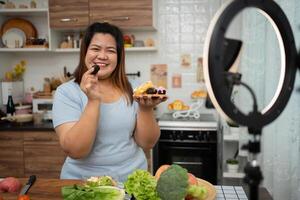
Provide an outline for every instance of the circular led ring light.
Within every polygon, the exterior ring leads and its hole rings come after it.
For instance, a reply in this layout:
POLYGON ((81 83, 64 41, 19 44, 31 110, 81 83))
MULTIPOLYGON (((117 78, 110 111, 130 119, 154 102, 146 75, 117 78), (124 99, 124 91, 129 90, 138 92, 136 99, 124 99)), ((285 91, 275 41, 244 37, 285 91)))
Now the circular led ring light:
POLYGON ((250 127, 261 127, 271 122, 277 118, 283 110, 287 103, 293 89, 296 72, 296 60, 297 54, 292 31, 288 20, 281 8, 273 1, 251 0, 235 0, 226 4, 217 12, 210 25, 205 42, 203 59, 205 80, 208 92, 213 104, 221 115, 229 122, 236 123, 250 127), (256 117, 248 116, 244 114, 231 102, 230 94, 226 85, 225 69, 222 63, 223 58, 225 34, 228 27, 235 16, 246 7, 253 7, 258 9, 269 21, 272 25, 276 33, 279 43, 281 58, 281 72, 278 87, 274 96, 269 104, 261 111, 263 115, 256 117))

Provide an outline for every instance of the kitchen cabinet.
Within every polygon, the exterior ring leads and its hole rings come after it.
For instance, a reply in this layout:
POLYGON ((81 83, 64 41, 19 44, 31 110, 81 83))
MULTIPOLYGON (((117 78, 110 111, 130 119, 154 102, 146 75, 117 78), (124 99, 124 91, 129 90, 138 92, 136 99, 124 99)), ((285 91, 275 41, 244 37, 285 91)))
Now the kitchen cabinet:
POLYGON ((24 169, 23 142, 23 133, 21 132, 17 132, 3 131, 5 132, 0 132, 0 177, 12 176, 19 177, 24 177, 24 169))
MULTIPOLYGON (((141 30, 155 30, 155 8, 158 0, 148 0, 112 1, 102 0, 98 1, 94 0, 67 0, 63 1, 57 0, 49 0, 47 4, 43 2, 42 7, 21 9, 20 8, 12 9, 0 9, 0 26, 7 20, 13 18, 18 18, 25 19, 31 22, 37 30, 38 38, 45 38, 49 44, 48 47, 39 47, 37 46, 29 48, 6 48, 0 45, 0 52, 45 52, 68 53, 79 53, 79 48, 75 48, 59 49, 60 43, 61 43, 67 35, 74 35, 74 39, 79 40, 79 36, 82 30, 86 28, 91 22, 98 21, 108 21, 117 25, 124 29, 140 31, 141 30)), ((131 48, 125 48, 126 51, 134 52, 139 51, 146 52, 157 51, 156 47, 135 47, 131 48)))
POLYGON ((59 178, 61 168, 63 164, 66 157, 65 153, 61 149, 58 139, 57 135, 53 132, 25 132, 24 135, 24 173, 26 177, 27 177, 33 174, 37 175, 38 177, 49 178, 59 178))
POLYGON ((79 28, 85 28, 89 23, 89 4, 88 0, 63 0, 65 1, 57 0, 49 0, 49 12, 50 28, 58 29, 79 28))
POLYGON ((27 177, 34 174, 41 178, 59 178, 61 168, 63 164, 66 157, 65 153, 61 149, 57 136, 53 131, 0 131, 0 176, 3 177, 9 176, 20 177, 27 177))
POLYGON ((153 13, 153 4, 152 0, 113 0, 115 1, 107 0, 89 0, 89 4, 90 12, 89 14, 90 18, 90 23, 97 22, 103 22, 105 21, 116 25, 123 29, 139 28, 148 29, 153 29, 155 21, 153 13))
POLYGON ((153 29, 155 26, 155 20, 153 12, 154 4, 155 1, 149 0, 113 0, 115 1, 107 0, 67 0, 63 1, 57 0, 49 0, 49 6, 50 28, 57 29, 81 28, 85 28, 89 24, 96 22, 108 22, 116 25, 124 29, 153 29))

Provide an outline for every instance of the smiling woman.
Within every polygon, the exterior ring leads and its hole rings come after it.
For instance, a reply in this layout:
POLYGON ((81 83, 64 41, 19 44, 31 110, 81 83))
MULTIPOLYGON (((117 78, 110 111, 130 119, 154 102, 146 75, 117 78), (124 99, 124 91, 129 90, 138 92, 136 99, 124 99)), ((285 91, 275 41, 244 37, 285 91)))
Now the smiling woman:
POLYGON ((70 179, 80 179, 84 176, 86 177, 107 175, 110 173, 120 179, 116 181, 123 182, 134 169, 147 169, 147 163, 143 149, 146 150, 152 148, 158 139, 160 131, 153 112, 154 107, 167 99, 144 100, 133 97, 133 87, 126 77, 125 70, 125 60, 123 40, 123 35, 119 28, 107 23, 94 23, 87 28, 82 43, 80 51, 80 60, 74 74, 75 79, 61 85, 56 91, 53 106, 53 123, 60 140, 61 147, 68 155, 61 172, 61 178, 70 179), (99 66, 99 70, 94 72, 95 66, 99 66))

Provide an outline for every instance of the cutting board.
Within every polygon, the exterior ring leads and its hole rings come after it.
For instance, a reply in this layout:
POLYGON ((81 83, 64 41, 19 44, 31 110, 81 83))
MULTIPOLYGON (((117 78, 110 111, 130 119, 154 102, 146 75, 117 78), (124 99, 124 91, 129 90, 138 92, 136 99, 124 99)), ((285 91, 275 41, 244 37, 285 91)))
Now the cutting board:
POLYGON ((1 36, 8 30, 12 28, 16 28, 21 29, 25 34, 27 39, 34 37, 32 38, 37 38, 38 34, 37 35, 37 31, 34 25, 29 21, 24 19, 18 18, 11 18, 4 22, 1 29, 1 36))

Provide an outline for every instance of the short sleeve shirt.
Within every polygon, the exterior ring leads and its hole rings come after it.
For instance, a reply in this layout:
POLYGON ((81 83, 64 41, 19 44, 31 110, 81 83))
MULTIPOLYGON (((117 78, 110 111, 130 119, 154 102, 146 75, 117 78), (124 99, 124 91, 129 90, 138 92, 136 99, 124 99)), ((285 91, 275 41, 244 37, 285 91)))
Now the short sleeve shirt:
MULTIPOLYGON (((127 102, 125 97, 122 97, 114 103, 102 103, 100 107, 100 114, 95 141, 92 149, 89 155, 82 159, 74 159, 67 157, 61 172, 61 178, 68 179, 81 179, 93 176, 109 175, 117 179, 122 182, 126 180, 128 175, 135 169, 147 169, 147 162, 143 150, 134 142, 133 134, 136 123, 138 105, 135 101, 131 104, 127 102)), ((53 105, 53 126, 56 127, 64 123, 78 121, 87 103, 87 97, 77 84, 72 80, 59 86, 56 90, 53 105)))

